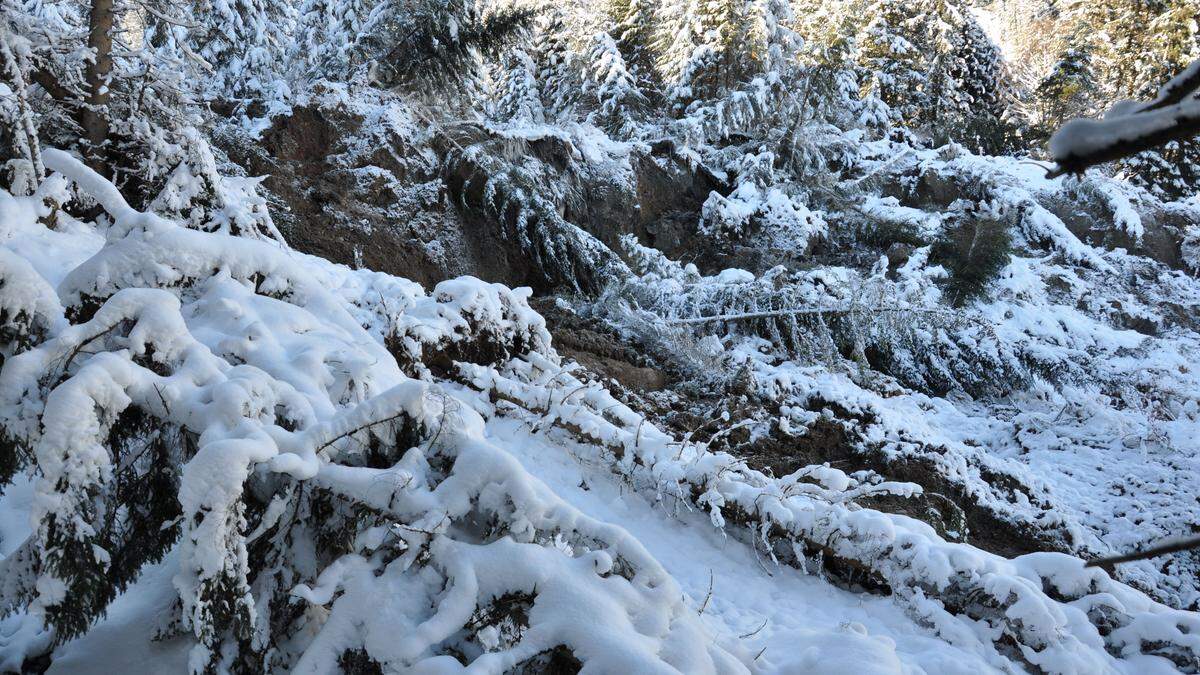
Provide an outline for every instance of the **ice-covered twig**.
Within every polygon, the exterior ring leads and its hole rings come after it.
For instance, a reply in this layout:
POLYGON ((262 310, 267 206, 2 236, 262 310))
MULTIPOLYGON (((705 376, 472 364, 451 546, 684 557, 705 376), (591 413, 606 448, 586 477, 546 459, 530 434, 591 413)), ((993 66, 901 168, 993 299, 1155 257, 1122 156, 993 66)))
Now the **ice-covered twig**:
POLYGON ((905 314, 931 314, 949 317, 958 317, 956 313, 944 309, 932 308, 898 307, 867 307, 839 306, 835 307, 805 308, 787 309, 737 313, 663 320, 664 325, 687 325, 717 322, 728 322, 751 319, 784 317, 789 316, 808 316, 842 314, 859 311, 874 314, 890 312, 901 312, 905 314))

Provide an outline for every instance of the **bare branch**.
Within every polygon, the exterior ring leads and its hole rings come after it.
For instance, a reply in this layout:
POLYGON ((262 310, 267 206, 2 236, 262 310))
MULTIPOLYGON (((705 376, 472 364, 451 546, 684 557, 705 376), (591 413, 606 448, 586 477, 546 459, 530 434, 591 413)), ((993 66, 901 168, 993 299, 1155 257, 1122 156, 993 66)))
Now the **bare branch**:
POLYGON ((1110 557, 1095 559, 1087 562, 1085 567, 1099 567, 1148 559, 1200 547, 1200 537, 1194 537, 1150 548, 1142 551, 1110 557))

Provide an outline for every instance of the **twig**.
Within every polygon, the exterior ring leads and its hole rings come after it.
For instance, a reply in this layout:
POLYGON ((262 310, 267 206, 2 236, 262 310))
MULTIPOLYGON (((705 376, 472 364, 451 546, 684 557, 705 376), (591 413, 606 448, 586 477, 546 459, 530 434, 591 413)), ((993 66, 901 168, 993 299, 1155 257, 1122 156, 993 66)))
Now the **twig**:
POLYGON ((169 418, 171 414, 170 408, 166 401, 161 389, 156 383, 153 386, 164 408, 164 414, 169 418))
POLYGON ((344 438, 352 436, 360 431, 370 428, 377 425, 387 423, 408 415, 407 411, 401 411, 386 418, 365 423, 331 439, 314 449, 314 454, 318 454, 344 438))
POLYGON ((761 626, 755 630, 749 633, 745 634, 739 636, 739 639, 744 639, 752 637, 760 632, 765 628, 769 621, 769 618, 765 618, 761 626))
POLYGON ((104 336, 115 329, 118 324, 113 324, 107 328, 83 340, 78 344, 74 348, 66 358, 57 378, 61 378, 66 375, 75 358, 82 352, 85 347, 94 341, 104 336))
POLYGON ((146 11, 153 16, 169 24, 191 29, 198 28, 199 24, 193 23, 189 23, 180 19, 168 16, 160 12, 154 8, 152 3, 148 2, 143 2, 138 4, 146 11))
POLYGON ((710 567, 710 580, 707 594, 705 599, 698 611, 698 614, 703 614, 712 596, 714 579, 712 570, 710 567))
POLYGON ((813 308, 804 308, 761 311, 667 320, 662 323, 666 325, 684 325, 743 320, 759 318, 768 318, 789 316, 836 314, 847 314, 857 311, 867 311, 872 313, 899 312, 921 314, 954 315, 954 313, 944 309, 911 307, 883 307, 861 308, 845 306, 843 307, 813 308))
POLYGON ((427 445, 425 451, 427 455, 432 449, 440 436, 441 431, 445 426, 447 414, 450 412, 448 402, 450 399, 447 397, 443 397, 441 402, 442 404, 442 413, 439 421, 438 428, 427 445))
POLYGON ((910 149, 906 149, 872 171, 850 183, 852 185, 858 185, 870 178, 882 172, 900 160, 908 156, 913 151, 910 149))

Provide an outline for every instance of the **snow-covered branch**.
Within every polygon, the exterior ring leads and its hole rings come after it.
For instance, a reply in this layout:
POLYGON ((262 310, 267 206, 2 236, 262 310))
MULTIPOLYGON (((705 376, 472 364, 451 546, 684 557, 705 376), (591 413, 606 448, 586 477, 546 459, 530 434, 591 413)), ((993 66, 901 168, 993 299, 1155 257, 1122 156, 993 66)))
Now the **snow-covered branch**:
POLYGON ((1121 159, 1176 141, 1188 140, 1200 134, 1200 61, 1196 61, 1161 88, 1158 97, 1150 103, 1140 104, 1126 101, 1113 106, 1102 119, 1074 119, 1065 124, 1050 140, 1049 149, 1057 167, 1049 173, 1051 177, 1072 173, 1081 173, 1089 167, 1121 159))

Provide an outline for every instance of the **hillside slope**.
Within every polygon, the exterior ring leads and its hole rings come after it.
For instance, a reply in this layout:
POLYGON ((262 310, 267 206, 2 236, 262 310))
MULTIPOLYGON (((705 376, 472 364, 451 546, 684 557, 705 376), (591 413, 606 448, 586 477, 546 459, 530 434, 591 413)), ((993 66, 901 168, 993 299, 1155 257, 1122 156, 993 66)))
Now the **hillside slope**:
MULTIPOLYGON (((460 277, 426 291, 409 281, 300 254, 281 243, 193 230, 129 207, 114 187, 65 153, 46 151, 47 166, 62 174, 30 198, 2 194, 5 359, 0 381, 4 427, 20 458, 2 503, 5 601, 21 607, 3 623, 4 665, 13 668, 53 637, 41 623, 96 588, 89 579, 139 565, 101 623, 55 650, 52 672, 103 672, 125 667, 170 670, 240 657, 220 645, 244 639, 264 665, 309 672, 378 667, 423 672, 475 671, 800 672, 853 668, 886 672, 1038 668, 1050 672, 1153 672, 1197 667, 1200 615, 1167 607, 1064 552, 1003 557, 977 548, 960 525, 940 527, 862 505, 920 499, 922 486, 886 477, 897 463, 923 461, 938 446, 943 476, 990 508, 998 472, 1015 482, 1002 511, 1071 536, 1063 546, 1095 549, 1108 531, 1136 537, 1106 510, 1146 504, 1096 489, 1108 480, 1145 478, 1112 471, 1125 455, 1163 463, 1163 500, 1187 507, 1194 403, 1161 423, 1173 453, 1113 440, 1074 405, 1102 406, 1112 427, 1139 423, 1147 411, 1105 407, 1093 389, 1035 389, 1016 403, 979 404, 905 390, 897 379, 789 361, 744 330, 698 341, 749 376, 745 397, 771 414, 743 411, 717 434, 673 433, 661 407, 639 413, 639 397, 558 357, 543 318, 529 308, 527 292, 460 277), (818 462, 777 474, 734 451, 733 432, 795 437, 824 418, 862 435, 882 472, 818 462), (138 517, 167 520, 158 541, 124 540, 121 530, 138 517), (107 217, 85 222, 47 207, 80 199, 100 204, 107 217), (68 553, 31 566, 30 545, 68 553)), ((1090 248, 1044 215, 1036 233, 1086 267, 1051 256, 1012 259, 999 298, 976 311, 998 313, 994 359, 1017 347, 1065 369, 1097 354, 1116 380, 1156 367, 1155 386, 1192 391, 1185 360, 1195 336, 1187 324, 1165 324, 1155 337, 1112 327, 1084 301, 1054 302, 1044 279, 1120 298, 1126 314, 1149 313, 1119 281, 1156 269, 1152 291, 1191 307, 1194 282, 1138 257, 1090 248)), ((748 298, 761 279, 741 270, 709 277, 659 259, 652 271, 630 277, 624 296, 585 308, 619 328, 618 311, 646 313, 660 284, 677 304, 690 293, 748 298)), ((1189 577, 1148 568, 1130 578, 1165 598, 1191 603, 1189 577)), ((796 292, 834 294, 854 271, 823 268, 787 279, 796 292)), ((912 258, 887 283, 916 294, 933 292, 912 258)))

